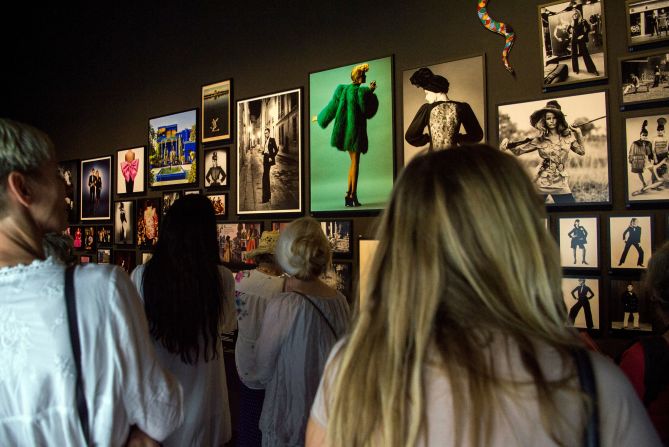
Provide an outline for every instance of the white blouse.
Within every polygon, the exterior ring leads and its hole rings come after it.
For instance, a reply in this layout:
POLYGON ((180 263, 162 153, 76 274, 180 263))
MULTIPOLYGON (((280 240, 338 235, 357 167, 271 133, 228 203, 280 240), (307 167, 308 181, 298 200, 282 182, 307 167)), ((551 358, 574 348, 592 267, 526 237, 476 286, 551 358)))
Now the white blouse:
MULTIPOLYGON (((95 445, 118 446, 125 444, 131 425, 136 425, 154 439, 161 441, 180 425, 183 417, 181 388, 173 377, 158 364, 148 333, 146 318, 136 290, 125 273, 114 265, 91 265, 75 268, 74 279, 82 357, 83 384, 89 415, 91 439, 95 445)), ((85 445, 75 401, 75 369, 71 348, 64 295, 64 266, 50 259, 44 261, 36 260, 31 265, 0 268, 0 445, 85 445)))

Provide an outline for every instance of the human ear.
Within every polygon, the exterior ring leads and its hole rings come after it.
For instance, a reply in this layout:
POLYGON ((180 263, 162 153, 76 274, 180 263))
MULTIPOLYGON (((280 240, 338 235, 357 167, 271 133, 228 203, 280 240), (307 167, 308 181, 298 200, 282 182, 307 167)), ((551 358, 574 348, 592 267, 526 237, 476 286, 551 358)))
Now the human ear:
POLYGON ((29 184, 28 179, 25 174, 15 171, 9 173, 7 180, 7 188, 10 194, 9 195, 14 197, 20 204, 27 207, 33 202, 30 185, 29 184))

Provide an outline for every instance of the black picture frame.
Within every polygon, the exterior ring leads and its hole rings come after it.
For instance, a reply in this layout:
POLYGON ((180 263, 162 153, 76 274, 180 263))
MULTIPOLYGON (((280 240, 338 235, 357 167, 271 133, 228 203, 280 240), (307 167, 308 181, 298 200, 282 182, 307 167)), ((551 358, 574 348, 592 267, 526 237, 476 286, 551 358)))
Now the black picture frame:
POLYGON ((625 5, 625 13, 627 28, 626 36, 629 49, 637 49, 645 46, 666 44, 669 39, 669 17, 667 13, 669 9, 663 0, 626 0, 625 5), (660 29, 664 29, 664 36, 660 36, 660 29), (666 10, 662 19, 660 10, 666 10))
POLYGON ((198 185, 198 177, 199 134, 198 129, 198 109, 194 108, 166 115, 149 118, 148 125, 148 148, 147 152, 148 167, 147 171, 148 185, 150 189, 172 188, 182 186, 198 185))
POLYGON ((641 213, 636 214, 616 215, 609 216, 609 253, 610 269, 613 271, 641 271, 645 270, 648 260, 653 252, 654 244, 654 220, 652 215, 641 213), (632 220, 636 220, 636 226, 641 228, 639 235, 635 236, 632 232, 628 232, 628 229, 632 227, 632 220), (630 250, 633 246, 636 250, 630 250), (635 243, 636 239, 640 240, 635 243))
POLYGON ((602 290, 600 277, 591 275, 564 275, 562 279, 562 288, 563 300, 568 311, 569 319, 576 328, 592 330, 600 330, 603 318, 601 311, 601 294, 602 290), (591 296, 584 287, 583 293, 576 289, 580 286, 579 280, 585 280, 583 285, 591 290, 594 295, 589 299, 577 299, 583 297, 591 296), (587 310, 590 311, 592 322, 592 328, 588 324, 587 310))
POLYGON ((127 274, 131 274, 137 264, 137 259, 135 250, 113 250, 113 263, 123 269, 127 274))
POLYGON ((162 214, 161 212, 162 218, 166 216, 169 210, 174 203, 175 202, 182 197, 182 191, 178 190, 174 191, 163 191, 162 196, 162 214))
POLYGON ((80 177, 81 181, 80 194, 80 221, 102 221, 111 219, 112 183, 113 173, 111 156, 105 156, 81 160, 80 177))
POLYGON ((221 146, 209 148, 203 150, 203 168, 202 177, 205 190, 210 191, 215 191, 229 188, 230 182, 230 146, 221 146))
POLYGON ((558 216, 557 221, 557 230, 561 261, 561 265, 564 269, 577 270, 588 270, 599 269, 601 265, 599 236, 600 232, 600 223, 599 216, 578 214, 571 216, 558 216))
POLYGON ((146 146, 136 146, 117 150, 115 155, 116 179, 115 183, 117 196, 122 197, 138 195, 146 192, 146 169, 147 163, 146 150, 146 146))
POLYGON ((632 56, 619 58, 619 86, 621 109, 651 106, 656 106, 669 103, 669 50, 658 50, 636 53, 632 56))
POLYGON ((142 250, 150 250, 154 248, 157 243, 159 237, 161 209, 160 198, 144 198, 137 200, 136 205, 137 212, 136 215, 136 239, 138 248, 142 250))
POLYGON ((80 160, 67 160, 58 162, 58 170, 65 183, 65 197, 67 213, 67 220, 68 224, 72 225, 79 222, 80 213, 79 209, 80 197, 79 187, 80 183, 80 160))
POLYGON ((211 202, 214 209, 215 215, 217 219, 225 219, 228 214, 228 193, 215 193, 213 194, 207 194, 205 195, 211 202))
POLYGON ((232 139, 232 79, 225 80, 202 86, 201 97, 201 139, 202 143, 207 143, 224 140, 232 139))
POLYGON ((354 236, 353 235, 353 221, 349 219, 319 219, 319 222, 324 233, 329 242, 333 258, 348 258, 352 257, 353 251, 354 236))
POLYGON ((137 203, 133 200, 118 200, 114 202, 114 244, 119 245, 130 246, 135 245, 136 223, 136 215, 135 208, 137 203))

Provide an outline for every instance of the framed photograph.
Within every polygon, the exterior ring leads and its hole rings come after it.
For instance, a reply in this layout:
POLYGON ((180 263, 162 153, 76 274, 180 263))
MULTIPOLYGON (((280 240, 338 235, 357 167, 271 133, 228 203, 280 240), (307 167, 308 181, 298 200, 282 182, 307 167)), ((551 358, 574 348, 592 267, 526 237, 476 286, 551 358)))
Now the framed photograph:
POLYGON ((82 160, 81 164, 80 177, 83 183, 80 189, 80 218, 82 221, 99 220, 109 220, 111 217, 111 199, 112 193, 111 188, 112 184, 111 179, 112 169, 111 162, 112 156, 106 156, 92 159, 82 160))
POLYGON ((79 255, 79 264, 95 263, 91 255, 86 254, 83 254, 79 255))
POLYGON ((202 86, 201 111, 202 135, 202 142, 205 143, 227 139, 231 139, 231 79, 202 86))
POLYGON ((570 322, 577 328, 596 329, 600 329, 600 283, 599 279, 595 277, 579 276, 565 276, 562 280, 562 287, 563 299, 568 312, 570 322))
POLYGON ((591 93, 516 103, 498 106, 498 136, 501 148, 518 157, 547 205, 560 206, 607 204, 611 202, 610 185, 609 143, 606 92, 591 93))
POLYGON ((227 194, 209 194, 205 196, 211 201, 213 206, 216 218, 219 218, 227 216, 227 194))
POLYGON ((384 208, 392 189, 394 176, 393 57, 389 56, 379 59, 358 61, 352 64, 309 74, 310 158, 310 191, 312 212, 346 212, 376 210, 384 208))
POLYGON ((627 105, 650 104, 660 102, 665 102, 669 100, 669 52, 665 51, 640 54, 630 57, 620 59, 621 89, 622 102, 623 106, 627 105))
POLYGON ((666 0, 626 0, 627 33, 627 41, 629 47, 634 47, 661 42, 666 42, 669 38, 669 5, 666 0))
POLYGON ((404 166, 417 154, 426 151, 443 149, 465 143, 477 143, 485 140, 486 120, 485 55, 478 56, 404 70, 402 74, 403 106, 404 166))
POLYGON ((229 178, 228 174, 229 170, 229 147, 221 147, 219 148, 208 149, 204 150, 204 187, 211 190, 224 188, 229 186, 229 178))
POLYGON ((543 83, 545 89, 571 84, 580 83, 607 78, 606 61, 606 39, 604 13, 604 0, 591 0, 584 4, 574 4, 574 2, 561 0, 537 6, 539 11, 540 34, 542 43, 543 83))
POLYGON ((149 165, 148 181, 151 188, 166 186, 197 184, 197 176, 198 140, 197 127, 197 109, 149 119, 149 165))
POLYGON ((335 262, 330 263, 327 270, 320 276, 321 280, 344 295, 349 303, 350 305, 353 299, 352 292, 352 264, 348 262, 335 262))
POLYGON ((669 202, 669 168, 668 164, 669 140, 665 134, 665 126, 669 117, 669 113, 660 115, 648 115, 625 119, 626 145, 627 150, 626 157, 626 198, 628 203, 669 202))
POLYGON ((359 293, 360 299, 359 306, 364 305, 363 298, 364 294, 362 293, 368 288, 368 277, 374 255, 379 243, 379 240, 367 239, 359 239, 358 255, 359 259, 358 266, 359 269, 358 276, 359 293))
POLYGON ((562 267, 572 269, 597 269, 600 267, 599 258, 599 217, 576 216, 572 217, 558 217, 558 231, 561 260, 562 267))
POLYGON ((65 198, 67 213, 67 220, 69 224, 77 223, 79 219, 78 195, 79 189, 79 160, 71 160, 67 161, 62 161, 58 163, 58 170, 65 183, 65 198))
POLYGON ((81 226, 73 226, 69 227, 73 240, 73 248, 76 250, 80 250, 84 249, 84 239, 85 239, 83 230, 81 226))
POLYGON ((139 248, 144 250, 151 249, 157 244, 159 233, 160 199, 154 198, 146 198, 137 201, 137 212, 136 217, 137 233, 137 244, 139 248))
POLYGON ((298 213, 302 211, 302 137, 301 88, 278 93, 237 101, 237 213, 241 215, 267 213, 298 213))
POLYGON ((95 236, 96 238, 96 247, 109 247, 112 245, 112 241, 113 225, 101 225, 96 227, 96 232, 95 236))
POLYGON ((107 264, 111 263, 111 249, 103 248, 105 249, 98 249, 97 252, 97 263, 100 264, 107 264))
POLYGON ((633 280, 621 280, 615 279, 610 282, 609 316, 611 324, 611 329, 624 330, 632 330, 649 332, 653 330, 652 321, 652 308, 647 295, 641 282, 633 280))
POLYGON ((276 231, 278 230, 280 232, 284 230, 292 221, 274 221, 272 222, 271 223, 271 229, 272 231, 276 231))
POLYGON ((114 201, 114 243, 118 245, 134 245, 135 227, 135 202, 131 200, 126 201, 114 201))
POLYGON ((141 255, 141 262, 142 264, 146 264, 152 257, 153 253, 149 252, 142 252, 141 255))
POLYGON ((122 195, 138 193, 142 193, 146 191, 145 183, 146 163, 146 146, 117 150, 116 155, 116 194, 122 195))
POLYGON ((229 263, 242 263, 255 264, 253 260, 245 259, 245 254, 250 251, 255 249, 258 245, 262 231, 262 222, 230 222, 217 224, 217 229, 220 259, 224 262, 229 263))
POLYGON ((92 226, 84 226, 83 229, 83 237, 84 235, 83 244, 83 249, 87 251, 91 251, 95 249, 97 237, 96 234, 96 227, 92 226))
POLYGON ((610 267, 613 269, 644 269, 648 258, 652 252, 653 242, 652 231, 653 233, 652 217, 648 215, 628 215, 630 216, 609 217, 609 227, 610 267))
POLYGON ((164 217, 167 213, 171 207, 181 196, 181 191, 170 191, 168 192, 163 192, 162 197, 162 216, 164 217))
POLYGON ((125 271, 129 274, 133 271, 136 266, 136 254, 134 250, 115 250, 113 253, 114 263, 125 271))
POLYGON ((333 257, 350 257, 352 254, 351 240, 352 241, 352 220, 328 220, 326 221, 320 221, 321 227, 329 242, 333 257))

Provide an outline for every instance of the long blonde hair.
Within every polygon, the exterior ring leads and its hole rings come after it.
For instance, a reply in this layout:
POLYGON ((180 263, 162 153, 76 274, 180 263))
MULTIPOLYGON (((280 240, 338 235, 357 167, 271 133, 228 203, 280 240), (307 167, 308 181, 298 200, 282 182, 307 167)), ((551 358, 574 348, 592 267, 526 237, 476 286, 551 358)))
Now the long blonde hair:
POLYGON ((569 352, 580 344, 575 333, 566 328, 567 318, 561 290, 561 271, 556 244, 544 227, 544 207, 522 167, 513 158, 487 146, 477 145, 436 152, 413 159, 399 178, 378 227, 379 244, 369 273, 368 289, 361 292, 365 303, 350 334, 337 356, 337 372, 325 393, 329 400, 328 445, 335 447, 372 445, 395 446, 415 445, 425 431, 424 365, 436 357, 450 382, 454 402, 468 402, 454 407, 457 444, 461 444, 463 421, 468 421, 473 446, 487 443, 500 392, 517 390, 521 384, 500 379, 492 368, 485 347, 496 334, 518 346, 523 365, 533 379, 545 429, 557 443, 565 426, 555 422, 560 418, 554 393, 575 376, 569 352), (537 359, 536 342, 554 347, 564 360, 565 378, 550 382, 544 375, 537 359))

